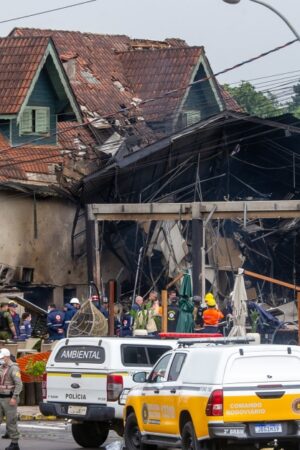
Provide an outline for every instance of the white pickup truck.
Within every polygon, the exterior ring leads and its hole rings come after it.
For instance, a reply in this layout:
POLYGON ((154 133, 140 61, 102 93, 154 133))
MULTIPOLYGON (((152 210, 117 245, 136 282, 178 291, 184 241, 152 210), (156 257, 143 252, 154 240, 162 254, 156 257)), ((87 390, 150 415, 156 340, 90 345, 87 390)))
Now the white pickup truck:
POLYGON ((126 394, 135 384, 132 378, 133 374, 142 370, 149 372, 161 355, 176 346, 176 340, 145 339, 141 338, 86 337, 63 339, 57 343, 49 358, 43 383, 43 401, 40 405, 41 413, 47 416, 53 415, 58 417, 72 419, 72 433, 75 440, 82 447, 97 448, 105 442, 110 429, 115 430, 118 434, 123 435, 123 406, 119 400, 121 393, 126 394))

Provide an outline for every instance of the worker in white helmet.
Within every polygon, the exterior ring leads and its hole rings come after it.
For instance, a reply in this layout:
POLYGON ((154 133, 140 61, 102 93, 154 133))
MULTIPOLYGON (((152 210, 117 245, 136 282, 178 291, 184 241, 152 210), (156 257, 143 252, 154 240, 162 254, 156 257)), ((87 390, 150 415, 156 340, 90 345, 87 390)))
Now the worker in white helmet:
POLYGON ((79 310, 81 306, 78 298, 73 297, 70 301, 70 304, 77 310, 79 310))
POLYGON ((80 308, 80 303, 78 299, 78 298, 73 297, 70 301, 70 302, 65 304, 64 307, 64 311, 65 315, 64 320, 64 326, 65 336, 67 333, 67 331, 71 321, 74 316, 78 311, 80 308))

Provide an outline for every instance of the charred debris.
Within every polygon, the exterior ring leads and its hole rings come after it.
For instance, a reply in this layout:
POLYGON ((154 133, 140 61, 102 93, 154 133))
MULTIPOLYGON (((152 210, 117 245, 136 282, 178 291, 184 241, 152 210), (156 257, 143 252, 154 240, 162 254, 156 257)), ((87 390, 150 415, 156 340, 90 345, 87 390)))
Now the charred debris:
MULTIPOLYGON (((104 168, 85 178, 80 190, 81 204, 96 203, 128 203, 257 200, 284 200, 299 199, 300 128, 295 117, 288 115, 273 119, 260 119, 237 112, 225 111, 166 137, 137 151, 119 150, 106 164, 104 168)), ((163 289, 176 274, 192 265, 193 245, 191 235, 191 222, 179 220, 175 222, 158 222, 136 223, 132 221, 102 222, 98 238, 101 264, 102 289, 105 290, 105 282, 111 278, 117 279, 119 288, 119 299, 124 299, 136 293, 146 294, 150 289, 163 289)), ((236 271, 240 267, 294 284, 300 285, 299 264, 299 219, 294 218, 282 220, 277 219, 251 220, 245 219, 211 220, 206 229, 206 290, 213 290, 221 301, 227 298, 232 290, 236 271)), ((249 299, 257 299, 274 306, 295 299, 295 292, 286 288, 246 277, 246 286, 249 299)))

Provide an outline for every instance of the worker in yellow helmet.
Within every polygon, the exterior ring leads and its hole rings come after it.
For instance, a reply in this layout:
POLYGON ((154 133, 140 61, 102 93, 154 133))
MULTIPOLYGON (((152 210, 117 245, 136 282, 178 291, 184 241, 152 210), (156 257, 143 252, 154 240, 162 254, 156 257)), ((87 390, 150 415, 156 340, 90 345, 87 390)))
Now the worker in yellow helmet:
POLYGON ((205 297, 205 301, 207 305, 207 309, 203 311, 204 332, 209 333, 214 333, 218 332, 218 327, 219 321, 223 319, 224 317, 223 313, 217 309, 217 304, 215 299, 212 293, 208 293, 205 297))

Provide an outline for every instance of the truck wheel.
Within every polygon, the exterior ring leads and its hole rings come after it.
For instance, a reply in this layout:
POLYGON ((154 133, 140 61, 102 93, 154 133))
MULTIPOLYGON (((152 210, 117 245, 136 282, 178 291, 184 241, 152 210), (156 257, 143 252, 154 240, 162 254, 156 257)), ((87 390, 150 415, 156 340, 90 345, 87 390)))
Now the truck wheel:
POLYGON ((124 437, 126 450, 154 450, 157 446, 145 444, 141 442, 141 435, 140 431, 135 414, 133 412, 128 415, 126 421, 124 433, 124 437))
POLYGON ((72 434, 74 439, 77 444, 83 447, 88 448, 93 448, 91 447, 97 448, 105 442, 107 438, 109 432, 109 428, 107 423, 103 422, 84 422, 82 423, 76 423, 72 424, 72 434))
POLYGON ((197 441, 194 429, 192 422, 188 421, 183 427, 182 432, 182 450, 200 450, 200 447, 198 441, 197 441))

